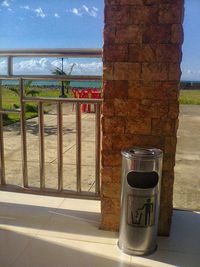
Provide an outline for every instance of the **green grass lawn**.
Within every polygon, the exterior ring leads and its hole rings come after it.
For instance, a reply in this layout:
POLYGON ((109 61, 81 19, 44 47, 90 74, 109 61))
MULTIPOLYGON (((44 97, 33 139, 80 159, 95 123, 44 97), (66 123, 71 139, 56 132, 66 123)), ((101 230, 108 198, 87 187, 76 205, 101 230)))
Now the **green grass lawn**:
MULTIPOLYGON (((2 87, 2 108, 4 109, 8 109, 12 110, 20 107, 20 99, 18 94, 10 90, 6 87, 2 87)), ((38 91, 35 97, 59 97, 60 93, 60 89, 53 89, 41 88, 34 87, 30 88, 34 91, 38 91)), ((26 119, 29 119, 38 116, 37 107, 37 105, 33 102, 34 103, 29 102, 25 107, 26 109, 26 119)), ((7 125, 20 121, 20 115, 18 114, 4 114, 3 117, 3 125, 7 125)), ((71 91, 67 96, 68 97, 72 97, 71 91)), ((48 104, 43 105, 48 107, 48 104)))
POLYGON ((198 105, 200 105, 200 90, 180 90, 180 94, 179 99, 180 104, 198 105))
MULTIPOLYGON (((14 92, 5 87, 3 87, 2 92, 3 105, 3 109, 15 109, 20 106, 20 100, 18 95, 14 92)), ((200 90, 180 90, 180 94, 179 99, 180 104, 200 105, 200 90)), ((43 88, 33 87, 30 89, 37 91, 37 95, 35 96, 42 97, 55 97, 55 98, 59 97, 60 93, 60 89, 53 89, 43 88)), ((37 109, 37 105, 34 103, 28 103, 26 106, 26 119, 29 119, 38 116, 37 109)), ((3 124, 6 125, 17 122, 21 119, 20 118, 19 114, 4 114, 3 118, 4 118, 3 124)), ((69 89, 69 95, 68 93, 67 97, 72 97, 72 93, 69 89)))

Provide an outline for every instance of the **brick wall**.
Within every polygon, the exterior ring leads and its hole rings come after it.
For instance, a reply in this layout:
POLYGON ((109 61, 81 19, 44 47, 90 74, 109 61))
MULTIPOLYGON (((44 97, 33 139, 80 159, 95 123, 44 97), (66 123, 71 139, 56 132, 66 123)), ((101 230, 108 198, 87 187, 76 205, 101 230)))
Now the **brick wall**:
POLYGON ((164 150, 164 157, 161 200, 161 207, 159 225, 159 233, 164 236, 169 234, 171 220, 176 142, 176 135, 178 124, 179 105, 178 100, 178 89, 180 77, 181 47, 183 39, 182 25, 183 15, 183 0, 105 0, 105 15, 103 61, 103 80, 104 84, 103 93, 104 99, 102 121, 102 167, 101 171, 102 181, 102 191, 101 195, 102 211, 101 228, 109 230, 118 230, 120 210, 121 166, 121 156, 120 151, 124 148, 135 146, 155 147, 164 150))

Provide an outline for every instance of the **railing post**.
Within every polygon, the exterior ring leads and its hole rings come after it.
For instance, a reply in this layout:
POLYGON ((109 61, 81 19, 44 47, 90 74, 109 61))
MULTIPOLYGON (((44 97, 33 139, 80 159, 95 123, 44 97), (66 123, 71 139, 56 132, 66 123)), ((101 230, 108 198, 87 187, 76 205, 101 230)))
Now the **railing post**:
POLYGON ((63 190, 63 123, 62 104, 63 103, 59 102, 57 104, 57 139, 58 157, 58 190, 61 191, 63 190))
POLYGON ((38 112, 39 130, 39 151, 40 169, 40 189, 44 189, 45 187, 45 155, 44 150, 45 152, 44 139, 44 120, 43 103, 41 102, 39 102, 38 107, 38 112))
MULTIPOLYGON (((4 147, 3 130, 3 115, 4 114, 0 113, 0 165, 1 185, 5 185, 6 184, 5 175, 5 168, 4 151, 4 147)), ((0 80, 0 112, 2 109, 2 83, 0 80)))
POLYGON ((12 56, 8 56, 7 59, 7 64, 8 68, 7 66, 8 73, 8 76, 12 76, 13 74, 13 57, 12 56))
POLYGON ((22 165, 23 181, 23 185, 24 187, 28 187, 28 176, 27 159, 27 148, 26 131, 26 118, 25 109, 24 96, 25 95, 24 88, 24 83, 23 78, 20 78, 19 80, 20 96, 21 114, 21 134, 22 152, 22 165))
POLYGON ((80 103, 76 103, 76 157, 77 165, 76 163, 77 175, 77 192, 81 192, 81 105, 80 103))
POLYGON ((100 104, 96 104, 96 118, 95 135, 95 169, 95 192, 98 196, 100 193, 100 149, 101 131, 100 120, 101 108, 100 104))

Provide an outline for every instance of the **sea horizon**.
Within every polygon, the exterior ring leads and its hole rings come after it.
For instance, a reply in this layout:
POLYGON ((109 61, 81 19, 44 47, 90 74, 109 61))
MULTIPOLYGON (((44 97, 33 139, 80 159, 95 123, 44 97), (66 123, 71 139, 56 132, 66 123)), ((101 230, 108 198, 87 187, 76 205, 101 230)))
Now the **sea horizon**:
MULTIPOLYGON (((100 81, 70 81, 70 87, 87 88, 85 87, 97 88, 101 88, 102 86, 102 82, 100 81)), ((58 81, 54 80, 48 81, 50 80, 42 81, 35 81, 35 79, 32 83, 32 86, 38 86, 43 87, 41 86, 48 87, 54 87, 61 86, 61 83, 58 81)), ((3 80, 2 83, 3 86, 15 86, 19 84, 19 81, 17 80, 3 80)))
MULTIPOLYGON (((102 81, 70 81, 70 87, 75 87, 84 88, 88 87, 97 88, 101 88, 102 86, 102 81)), ((41 80, 33 80, 32 82, 32 86, 38 86, 43 87, 41 86, 48 87, 54 87, 59 86, 62 84, 58 81, 54 80, 39 81, 41 80)), ((2 85, 5 86, 15 86, 19 84, 19 82, 16 78, 16 80, 6 80, 6 79, 2 81, 2 85)), ((185 84, 191 84, 189 85, 196 84, 200 84, 200 81, 194 80, 181 80, 180 83, 185 84)))

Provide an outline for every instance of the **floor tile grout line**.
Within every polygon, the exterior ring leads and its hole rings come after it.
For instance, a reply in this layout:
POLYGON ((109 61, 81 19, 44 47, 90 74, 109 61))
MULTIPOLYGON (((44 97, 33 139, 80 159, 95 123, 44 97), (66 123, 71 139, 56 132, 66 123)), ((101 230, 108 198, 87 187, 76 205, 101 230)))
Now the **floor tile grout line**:
POLYGON ((159 251, 168 252, 182 254, 186 255, 184 254, 194 255, 198 255, 199 257, 199 253, 197 252, 193 253, 195 252, 187 251, 180 251, 175 249, 169 248, 170 249, 165 249, 159 248, 159 251))
MULTIPOLYGON (((13 267, 16 262, 21 256, 24 252, 29 246, 31 243, 32 242, 34 241, 30 239, 28 242, 28 244, 23 248, 21 252, 19 252, 19 253, 16 257, 10 265, 9 263, 9 267, 13 267)), ((33 236, 35 236, 34 234, 33 236)))
MULTIPOLYGON (((51 215, 47 223, 47 224, 44 225, 48 226, 53 216, 54 218, 55 214, 60 208, 65 201, 66 199, 67 198, 63 198, 63 199, 56 209, 55 208, 55 212, 53 213, 51 213, 51 215)), ((39 229, 36 234, 37 235, 42 231, 45 229, 39 229)))
MULTIPOLYGON (((37 237, 39 233, 44 230, 44 228, 43 230, 44 226, 48 226, 53 216, 56 216, 52 213, 50 213, 49 220, 48 219, 47 223, 43 224, 42 227, 43 228, 38 229, 37 233, 36 231, 36 235, 37 237)), ((65 198, 63 198, 60 203, 55 209, 55 212, 58 210, 65 200, 65 198)))
MULTIPOLYGON (((112 246, 117 246, 117 238, 113 237, 112 239, 116 239, 116 241, 112 243, 110 241, 110 243, 103 241, 101 242, 100 240, 99 242, 97 241, 91 240, 93 241, 89 240, 86 240, 78 238, 77 240, 77 238, 67 237, 58 236, 54 235, 55 236, 49 236, 45 234, 42 234, 41 232, 40 237, 53 238, 64 240, 78 241, 84 243, 102 244, 112 246)), ((105 239, 105 238, 107 239, 111 239, 106 237, 104 237, 106 238, 102 237, 105 239)), ((98 236, 97 237, 98 239, 98 236)))
MULTIPOLYGON (((36 230, 36 232, 31 234, 31 236, 28 236, 28 239, 30 239, 27 244, 22 250, 16 257, 10 265, 10 267, 14 266, 15 263, 20 257, 29 246, 33 241, 31 238, 32 237, 37 237, 39 232, 41 231, 41 227, 42 229, 46 224, 46 222, 44 223, 40 226, 40 229, 36 230)), ((53 215, 51 213, 48 217, 47 215, 48 219, 47 222, 51 221, 50 220, 53 215)), ((64 197, 61 201, 61 202, 56 209, 57 210, 60 205, 64 200, 64 197)))
POLYGON ((51 212, 52 214, 57 215, 68 218, 72 218, 73 219, 78 220, 85 223, 91 223, 96 226, 99 224, 99 221, 87 219, 86 218, 70 215, 64 215, 55 211, 51 212))

